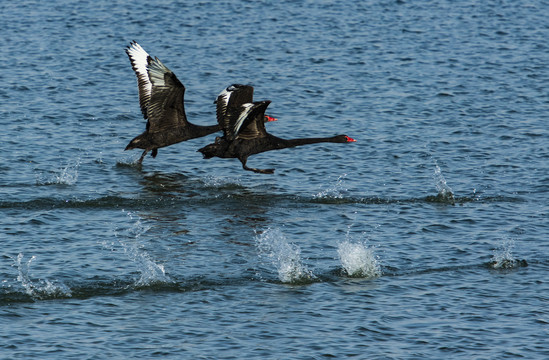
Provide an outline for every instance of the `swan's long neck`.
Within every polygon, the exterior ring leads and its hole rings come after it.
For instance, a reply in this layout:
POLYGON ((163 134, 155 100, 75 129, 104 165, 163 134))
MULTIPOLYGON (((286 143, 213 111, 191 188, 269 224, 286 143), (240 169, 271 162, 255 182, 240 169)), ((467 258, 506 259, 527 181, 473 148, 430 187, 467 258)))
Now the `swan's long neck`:
POLYGON ((195 133, 197 137, 201 137, 206 136, 219 131, 221 130, 220 126, 218 124, 214 125, 203 126, 199 125, 192 124, 194 129, 195 129, 195 133))
POLYGON ((303 138, 284 140, 284 144, 285 144, 284 148, 289 147, 294 147, 311 144, 322 143, 330 142, 334 143, 335 142, 339 142, 335 136, 334 137, 316 138, 303 138))

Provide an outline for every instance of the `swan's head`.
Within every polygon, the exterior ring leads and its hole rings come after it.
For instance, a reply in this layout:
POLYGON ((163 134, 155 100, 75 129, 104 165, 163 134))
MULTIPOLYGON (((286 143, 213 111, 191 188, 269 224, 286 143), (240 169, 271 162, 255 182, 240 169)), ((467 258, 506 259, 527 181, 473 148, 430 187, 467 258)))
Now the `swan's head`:
POLYGON ((213 157, 224 157, 226 151, 230 143, 223 138, 217 137, 214 143, 204 146, 196 151, 202 153, 204 159, 209 159, 213 157))
POLYGON ((130 143, 126 146, 125 150, 130 150, 138 148, 142 149, 146 149, 148 147, 149 143, 150 142, 140 135, 130 141, 130 143))

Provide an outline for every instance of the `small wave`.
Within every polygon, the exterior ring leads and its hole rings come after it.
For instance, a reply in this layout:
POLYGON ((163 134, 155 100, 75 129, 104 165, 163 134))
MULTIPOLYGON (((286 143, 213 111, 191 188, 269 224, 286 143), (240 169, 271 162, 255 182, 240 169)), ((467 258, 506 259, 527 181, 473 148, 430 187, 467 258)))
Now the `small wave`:
POLYGON ((133 275, 127 275, 122 277, 110 278, 109 277, 103 278, 95 277, 73 281, 67 286, 62 285, 61 290, 66 289, 66 291, 57 291, 53 289, 59 289, 59 284, 54 282, 52 287, 48 288, 44 281, 44 291, 40 290, 31 293, 31 297, 25 289, 18 284, 14 285, 5 280, 0 284, 0 307, 6 305, 17 303, 25 303, 58 299, 86 299, 99 296, 121 296, 135 292, 142 291, 159 292, 163 293, 168 292, 184 292, 208 290, 214 290, 224 286, 236 286, 250 282, 250 277, 242 277, 232 278, 224 276, 220 278, 216 277, 210 278, 204 276, 200 276, 191 278, 177 278, 169 282, 151 282, 147 284, 137 284, 133 275))
MULTIPOLYGON (((54 197, 39 197, 34 199, 22 201, 4 200, 0 199, 0 208, 8 208, 37 210, 42 209, 49 210, 57 208, 116 208, 125 209, 142 208, 151 204, 158 208, 162 207, 185 206, 191 203, 204 203, 228 197, 256 203, 272 203, 289 204, 293 206, 296 202, 305 204, 309 203, 330 204, 359 204, 382 205, 433 202, 449 203, 447 199, 436 196, 401 198, 377 197, 343 197, 339 198, 327 197, 312 198, 308 196, 281 195, 253 192, 234 183, 227 185, 226 191, 216 191, 210 194, 203 192, 199 187, 197 192, 186 191, 188 196, 129 197, 119 194, 102 196, 94 198, 85 198, 81 199, 74 197, 69 199, 54 197), (201 196, 193 196, 199 192, 201 196)), ((499 196, 467 197, 454 197, 453 202, 461 205, 467 203, 513 203, 526 202, 522 197, 499 196)), ((182 191, 167 189, 176 193, 182 191)))
POLYGON ((0 208, 19 208, 33 210, 43 209, 66 208, 129 208, 146 204, 148 200, 135 199, 116 196, 106 196, 88 200, 70 199, 46 198, 39 198, 27 201, 0 201, 0 208))
POLYGON ((265 231, 256 237, 256 244, 260 258, 267 258, 276 268, 278 273, 278 277, 281 282, 294 284, 310 282, 316 278, 314 274, 302 263, 301 254, 301 249, 296 245, 288 242, 281 230, 277 228, 269 228, 265 231))
MULTIPOLYGON (((443 193, 439 193, 435 196, 427 196, 423 199, 427 202, 444 204, 455 205, 456 201, 456 200, 453 195, 454 194, 443 193)), ((468 201, 468 199, 466 198, 457 199, 460 204, 462 204, 466 202, 471 202, 472 200, 468 201)))
POLYGON ((344 240, 338 243, 338 253, 341 264, 348 276, 361 278, 378 277, 382 275, 381 269, 377 258, 375 255, 373 248, 367 245, 367 240, 364 233, 362 235, 360 239, 354 239, 350 234, 350 226, 344 240))

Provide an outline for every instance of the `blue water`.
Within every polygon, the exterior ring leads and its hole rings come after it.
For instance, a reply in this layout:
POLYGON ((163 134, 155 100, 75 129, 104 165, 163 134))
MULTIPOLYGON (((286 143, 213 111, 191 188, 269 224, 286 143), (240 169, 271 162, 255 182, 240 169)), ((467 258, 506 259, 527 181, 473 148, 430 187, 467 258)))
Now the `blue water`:
POLYGON ((549 63, 547 2, 539 1, 244 1, 230 2, 64 1, 2 1, 0 89, 3 149, 0 164, 0 359, 320 359, 333 358, 378 359, 549 359, 549 63), (134 165, 141 151, 123 152, 127 143, 146 128, 138 104, 135 77, 123 48, 133 39, 164 62, 185 85, 188 120, 204 126, 215 123, 215 96, 231 82, 254 84, 256 100, 270 99, 269 113, 280 121, 266 125, 271 133, 284 138, 346 134, 358 140, 351 144, 319 144, 251 156, 248 166, 277 169, 273 176, 244 172, 237 159, 203 159, 195 150, 213 141, 214 135, 160 149, 157 159, 146 158, 142 167, 134 165))

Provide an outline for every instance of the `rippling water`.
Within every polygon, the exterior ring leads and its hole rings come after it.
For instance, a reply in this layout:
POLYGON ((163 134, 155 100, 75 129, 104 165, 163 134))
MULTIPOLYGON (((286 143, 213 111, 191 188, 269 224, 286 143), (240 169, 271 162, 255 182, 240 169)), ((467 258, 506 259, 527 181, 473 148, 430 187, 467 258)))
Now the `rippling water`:
POLYGON ((365 1, 332 3, 323 1, 235 2, 96 2, 2 2, 0 95, 4 150, 0 166, 0 279, 0 358, 119 358, 260 359, 549 358, 548 214, 549 202, 548 51, 549 23, 544 2, 365 1), (321 144, 254 155, 248 165, 276 169, 274 176, 244 172, 236 159, 203 159, 195 150, 213 140, 214 135, 161 149, 157 158, 146 157, 142 167, 134 165, 141 153, 122 151, 128 142, 145 128, 138 105, 136 81, 123 48, 133 39, 164 62, 185 85, 188 120, 203 125, 215 123, 214 98, 226 86, 235 82, 255 85, 255 99, 271 99, 269 113, 280 120, 267 125, 270 132, 283 138, 347 134, 358 140, 352 144, 321 144))

